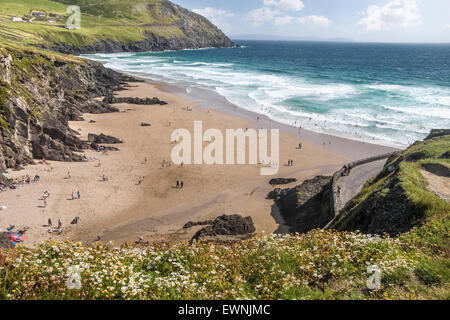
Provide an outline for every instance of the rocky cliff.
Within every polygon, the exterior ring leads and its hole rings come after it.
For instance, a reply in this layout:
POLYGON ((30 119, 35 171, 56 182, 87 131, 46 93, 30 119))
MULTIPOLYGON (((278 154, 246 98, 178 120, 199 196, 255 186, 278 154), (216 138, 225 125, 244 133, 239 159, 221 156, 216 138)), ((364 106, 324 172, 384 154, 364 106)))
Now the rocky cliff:
POLYGON ((285 222, 285 225, 289 226, 289 232, 294 233, 306 233, 317 228, 322 228, 334 217, 330 206, 331 186, 331 177, 322 176, 318 176, 312 179, 307 180, 297 187, 285 189, 276 189, 269 194, 268 198, 275 200, 275 204, 278 208, 285 222))
POLYGON ((82 120, 81 114, 85 112, 94 113, 115 112, 115 108, 106 103, 97 101, 92 98, 111 94, 111 90, 118 90, 124 85, 124 81, 131 81, 127 77, 105 68, 99 64, 69 57, 36 50, 23 49, 11 45, 0 47, 0 163, 0 170, 18 167, 26 164, 33 163, 33 159, 63 160, 65 155, 69 156, 68 161, 82 161, 82 157, 75 152, 87 147, 87 143, 79 139, 76 132, 68 128, 68 121, 75 120, 82 120))

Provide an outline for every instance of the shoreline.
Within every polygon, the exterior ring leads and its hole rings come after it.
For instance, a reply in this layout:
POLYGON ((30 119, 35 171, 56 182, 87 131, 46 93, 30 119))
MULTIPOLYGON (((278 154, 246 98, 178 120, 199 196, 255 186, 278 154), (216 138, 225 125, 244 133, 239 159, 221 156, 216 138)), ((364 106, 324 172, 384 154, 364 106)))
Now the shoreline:
MULTIPOLYGON (((283 220, 272 212, 273 201, 266 199, 266 194, 275 188, 267 183, 272 177, 297 178, 297 182, 282 187, 292 187, 317 175, 330 175, 348 162, 374 154, 385 153, 386 147, 367 144, 302 130, 301 138, 295 133, 297 129, 276 123, 260 116, 260 122, 255 121, 253 113, 243 113, 236 107, 231 113, 221 109, 213 108, 185 99, 162 84, 147 81, 132 83, 125 90, 114 93, 118 97, 157 97, 169 103, 165 106, 148 106, 128 104, 113 104, 121 112, 102 114, 83 114, 84 121, 75 121, 68 123, 72 129, 78 131, 83 139, 90 133, 111 135, 123 140, 124 144, 116 145, 121 150, 103 154, 90 150, 83 152, 91 160, 87 163, 51 162, 52 171, 42 164, 28 166, 23 170, 10 172, 10 177, 19 177, 28 174, 41 176, 41 183, 34 185, 25 185, 21 190, 11 190, 1 194, 1 202, 9 208, 0 215, 0 228, 6 228, 10 223, 18 227, 31 226, 26 246, 48 239, 80 241, 90 243, 99 235, 102 241, 124 242, 137 240, 141 236, 147 241, 167 241, 176 242, 189 240, 197 229, 184 230, 183 225, 189 221, 203 221, 225 214, 239 214, 252 217, 258 233, 272 233, 283 228, 283 220), (259 176, 260 166, 244 165, 229 166, 211 165, 192 165, 181 168, 174 165, 161 169, 161 161, 170 159, 170 152, 174 145, 170 141, 171 131, 180 128, 191 129, 195 120, 203 121, 206 128, 217 128, 223 132, 228 128, 280 128, 280 164, 292 158, 296 164, 292 167, 280 165, 280 172, 275 176, 259 176), (64 234, 60 235, 48 234, 45 225, 49 217, 55 222, 59 219, 63 220, 64 234), (38 199, 46 189, 52 194, 48 207, 42 208, 38 199), (172 187, 178 178, 186 182, 182 192, 172 187), (70 193, 81 189, 81 199, 70 200, 70 193), (77 216, 81 218, 78 225, 70 225, 70 221, 77 216), (102 173, 110 178, 108 182, 101 182, 102 173), (137 184, 138 177, 145 177, 142 186, 137 184), (300 139, 303 145, 302 151, 296 150, 300 139), (150 127, 139 126, 142 121, 150 123, 150 127), (144 156, 149 158, 149 164, 143 164, 144 156), (327 138, 332 144, 320 145, 327 138), (72 172, 72 178, 66 179, 67 171, 72 172), (186 111, 185 106, 190 106, 191 111, 186 111), (101 159, 101 167, 95 164, 101 159)), ((214 98, 207 97, 206 101, 215 107, 214 98)))
POLYGON ((299 134, 299 128, 272 119, 266 115, 242 108, 237 105, 230 102, 223 96, 218 93, 211 90, 200 88, 196 88, 198 91, 193 94, 186 92, 186 88, 179 84, 173 84, 158 80, 149 79, 143 76, 139 76, 114 69, 116 71, 128 76, 147 82, 168 93, 172 93, 181 97, 184 99, 194 101, 202 110, 214 110, 247 119, 253 123, 255 129, 257 127, 278 129, 283 132, 298 136, 300 139, 322 146, 325 141, 328 145, 328 150, 332 151, 347 157, 355 161, 382 154, 403 150, 395 147, 362 141, 325 133, 317 132, 309 129, 301 128, 301 134, 299 134), (341 148, 343 147, 351 144, 351 148, 341 148), (331 146, 327 143, 331 141, 331 146))

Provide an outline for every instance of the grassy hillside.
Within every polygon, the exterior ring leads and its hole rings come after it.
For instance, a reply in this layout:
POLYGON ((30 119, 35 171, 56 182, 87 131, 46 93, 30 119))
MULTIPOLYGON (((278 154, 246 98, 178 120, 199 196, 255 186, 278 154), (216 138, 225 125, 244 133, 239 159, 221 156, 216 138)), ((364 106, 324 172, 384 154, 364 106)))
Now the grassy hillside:
MULTIPOLYGON (((81 49, 102 42, 125 44, 131 44, 144 41, 150 37, 162 38, 170 41, 174 39, 186 39, 180 45, 195 46, 190 41, 201 33, 204 38, 205 45, 209 40, 212 46, 224 44, 230 40, 205 18, 173 4, 166 0, 132 0, 128 1, 112 0, 60 0, 56 1, 44 0, 0 0, 0 38, 18 42, 27 45, 43 46, 49 48, 57 48, 63 44, 67 48, 81 49), (81 28, 77 30, 69 30, 64 28, 68 16, 66 12, 69 5, 78 5, 81 9, 81 28), (25 22, 14 22, 10 19, 15 16, 30 21, 32 10, 44 13, 47 17, 35 17, 31 23, 25 22), (55 20, 55 23, 49 23, 48 20, 55 20)), ((204 43, 198 43, 199 47, 204 43)))
POLYGON ((446 201, 428 189, 428 182, 419 171, 424 165, 432 163, 450 167, 450 160, 446 155, 450 150, 450 135, 445 135, 416 143, 396 157, 389 159, 384 169, 379 175, 368 181, 360 193, 354 198, 350 202, 330 228, 352 231, 359 230, 365 233, 378 233, 377 229, 395 236, 409 231, 408 238, 435 252, 448 254, 448 248, 450 248, 450 204, 446 201))

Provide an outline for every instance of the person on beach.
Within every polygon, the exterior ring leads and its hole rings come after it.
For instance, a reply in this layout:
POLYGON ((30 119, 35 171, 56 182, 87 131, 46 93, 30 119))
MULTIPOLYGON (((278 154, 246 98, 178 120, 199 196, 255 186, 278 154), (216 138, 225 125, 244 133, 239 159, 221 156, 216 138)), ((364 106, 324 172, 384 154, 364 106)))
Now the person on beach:
POLYGON ((52 226, 52 221, 49 217, 48 220, 48 226, 52 227, 50 226, 52 226))
POLYGON ((180 183, 177 179, 176 186, 177 190, 180 186, 180 183))
POLYGON ((142 183, 142 179, 140 176, 138 180, 138 185, 141 185, 142 183))
POLYGON ((79 198, 80 200, 81 196, 80 191, 77 191, 78 200, 79 198))
POLYGON ((69 170, 67 175, 68 177, 69 180, 71 177, 71 173, 69 170))
POLYGON ((72 200, 75 200, 75 196, 73 191, 72 194, 72 200))
POLYGON ((184 185, 184 183, 182 180, 180 184, 180 189, 183 189, 184 185))
POLYGON ((47 201, 45 197, 43 201, 44 203, 44 208, 48 207, 47 206, 47 201))
POLYGON ((62 225, 62 222, 59 218, 58 220, 58 229, 61 229, 62 225))

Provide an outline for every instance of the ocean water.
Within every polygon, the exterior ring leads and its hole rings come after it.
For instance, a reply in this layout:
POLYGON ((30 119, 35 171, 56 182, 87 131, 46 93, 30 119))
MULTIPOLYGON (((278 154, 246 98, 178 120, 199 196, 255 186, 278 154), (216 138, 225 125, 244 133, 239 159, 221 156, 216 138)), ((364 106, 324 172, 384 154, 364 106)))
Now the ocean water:
POLYGON ((235 41, 243 47, 234 48, 190 50, 143 53, 124 53, 85 55, 85 57, 102 62, 108 67, 134 75, 182 86, 188 93, 199 88, 213 91, 223 96, 230 102, 242 108, 266 115, 277 121, 325 133, 392 146, 403 147, 426 136, 432 128, 450 128, 450 45, 384 44, 256 41, 235 41))

